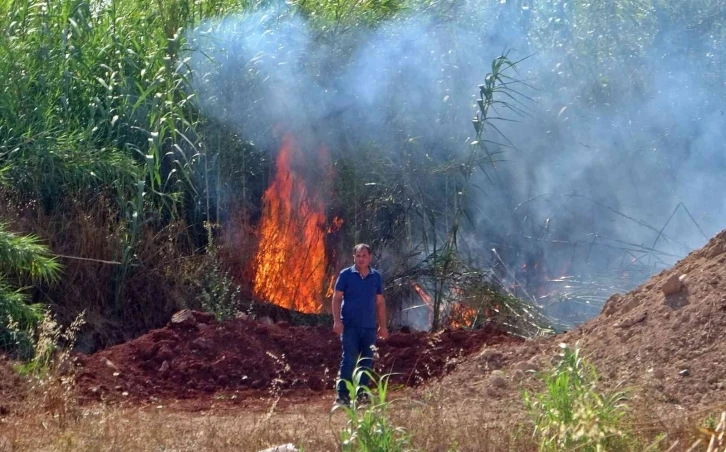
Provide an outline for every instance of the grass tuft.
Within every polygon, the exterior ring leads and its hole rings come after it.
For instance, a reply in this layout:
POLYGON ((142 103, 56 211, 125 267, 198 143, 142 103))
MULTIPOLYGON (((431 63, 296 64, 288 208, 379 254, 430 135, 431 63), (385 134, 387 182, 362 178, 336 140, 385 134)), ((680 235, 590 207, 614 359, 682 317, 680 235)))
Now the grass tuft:
POLYGON ((626 393, 621 391, 608 393, 599 393, 596 388, 598 377, 595 368, 582 357, 577 343, 574 348, 562 343, 559 360, 554 369, 543 374, 542 379, 546 388, 538 394, 524 393, 525 403, 535 422, 534 436, 539 437, 540 451, 557 451, 576 447, 583 451, 592 451, 611 450, 621 443, 624 434, 622 421, 625 414, 626 393))

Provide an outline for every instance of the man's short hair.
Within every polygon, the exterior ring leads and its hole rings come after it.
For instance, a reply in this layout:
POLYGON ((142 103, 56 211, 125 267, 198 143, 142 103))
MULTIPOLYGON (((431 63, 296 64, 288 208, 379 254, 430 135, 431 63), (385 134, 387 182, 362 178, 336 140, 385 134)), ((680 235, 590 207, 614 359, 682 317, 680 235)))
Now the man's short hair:
POLYGON ((365 249, 369 252, 367 253, 372 255, 371 247, 367 244, 363 243, 358 243, 360 244, 355 245, 353 249, 354 254, 362 250, 363 249, 365 249))

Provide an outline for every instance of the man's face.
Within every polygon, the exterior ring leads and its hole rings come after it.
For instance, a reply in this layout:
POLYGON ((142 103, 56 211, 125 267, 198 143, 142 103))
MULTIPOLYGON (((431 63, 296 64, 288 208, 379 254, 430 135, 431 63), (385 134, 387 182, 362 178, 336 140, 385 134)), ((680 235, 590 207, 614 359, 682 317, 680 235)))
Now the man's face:
POLYGON ((368 250, 364 248, 362 248, 354 253, 354 258, 355 266, 359 269, 367 268, 369 265, 371 260, 371 256, 368 250))

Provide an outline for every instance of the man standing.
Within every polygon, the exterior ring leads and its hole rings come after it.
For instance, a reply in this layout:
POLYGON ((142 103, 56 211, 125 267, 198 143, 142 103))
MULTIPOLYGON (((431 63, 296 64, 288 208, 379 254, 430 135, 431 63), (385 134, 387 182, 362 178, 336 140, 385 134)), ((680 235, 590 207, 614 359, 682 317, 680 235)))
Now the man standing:
MULTIPOLYGON (((335 333, 341 335, 342 354, 337 391, 338 395, 336 403, 349 405, 349 395, 344 380, 351 381, 353 372, 359 357, 361 367, 372 369, 373 359, 373 347, 378 337, 385 340, 388 336, 385 303, 383 295, 383 282, 381 274, 369 266, 372 257, 369 244, 359 244, 354 247, 354 265, 341 271, 336 282, 332 303, 334 323, 333 329, 335 333)), ((367 386, 368 378, 365 374, 361 379, 361 385, 367 386)))

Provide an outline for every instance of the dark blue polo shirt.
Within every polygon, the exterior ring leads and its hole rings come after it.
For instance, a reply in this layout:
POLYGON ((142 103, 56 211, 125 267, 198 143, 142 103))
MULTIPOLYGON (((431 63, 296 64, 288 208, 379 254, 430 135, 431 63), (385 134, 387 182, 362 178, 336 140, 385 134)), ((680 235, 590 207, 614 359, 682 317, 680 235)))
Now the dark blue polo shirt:
POLYGON ((360 273, 355 269, 355 265, 341 271, 335 285, 335 290, 343 292, 343 299, 341 316, 344 326, 358 327, 363 328, 377 328, 376 303, 376 295, 383 293, 383 282, 381 274, 374 269, 369 267, 369 274, 363 279, 360 273))

